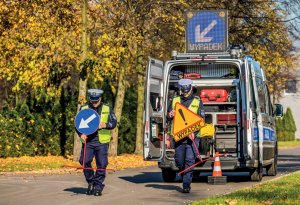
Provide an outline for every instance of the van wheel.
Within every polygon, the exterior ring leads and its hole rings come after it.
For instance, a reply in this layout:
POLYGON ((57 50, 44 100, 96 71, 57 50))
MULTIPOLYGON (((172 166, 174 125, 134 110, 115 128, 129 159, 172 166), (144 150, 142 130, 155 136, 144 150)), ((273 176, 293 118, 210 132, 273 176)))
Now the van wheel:
POLYGON ((162 177, 164 182, 174 182, 176 178, 176 172, 171 169, 162 169, 162 177))
POLYGON ((272 164, 267 166, 266 169, 267 175, 270 176, 276 176, 277 174, 277 155, 276 157, 275 155, 274 160, 272 164))
POLYGON ((262 179, 262 174, 263 174, 262 172, 263 170, 261 165, 259 165, 259 167, 255 169, 250 170, 250 173, 251 181, 261 181, 262 179))

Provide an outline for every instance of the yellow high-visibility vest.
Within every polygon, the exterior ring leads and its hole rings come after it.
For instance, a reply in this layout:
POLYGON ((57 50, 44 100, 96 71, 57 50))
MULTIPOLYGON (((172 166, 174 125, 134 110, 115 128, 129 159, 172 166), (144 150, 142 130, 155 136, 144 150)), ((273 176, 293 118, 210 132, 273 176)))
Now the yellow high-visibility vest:
MULTIPOLYGON (((105 129, 100 129, 102 130, 98 130, 98 136, 99 140, 102 144, 107 143, 109 143, 111 139, 111 130, 105 129)), ((104 104, 103 103, 100 117, 100 122, 107 123, 110 111, 110 107, 104 104)), ((87 109, 89 108, 88 105, 83 105, 81 109, 87 109)), ((80 139, 82 143, 84 142, 80 137, 80 139)))

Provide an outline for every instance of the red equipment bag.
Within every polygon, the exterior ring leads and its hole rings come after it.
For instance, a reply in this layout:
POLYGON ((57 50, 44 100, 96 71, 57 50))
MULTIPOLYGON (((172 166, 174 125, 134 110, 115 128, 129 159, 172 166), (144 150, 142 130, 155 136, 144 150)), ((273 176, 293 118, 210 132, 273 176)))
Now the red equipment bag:
POLYGON ((201 77, 201 75, 197 73, 186 73, 185 75, 184 73, 184 78, 187 79, 200 79, 201 77))
POLYGON ((236 124, 237 118, 236 114, 217 114, 217 124, 236 124))
POLYGON ((224 89, 203 89, 202 91, 201 89, 200 97, 203 103, 204 102, 226 102, 228 97, 228 92, 224 89))

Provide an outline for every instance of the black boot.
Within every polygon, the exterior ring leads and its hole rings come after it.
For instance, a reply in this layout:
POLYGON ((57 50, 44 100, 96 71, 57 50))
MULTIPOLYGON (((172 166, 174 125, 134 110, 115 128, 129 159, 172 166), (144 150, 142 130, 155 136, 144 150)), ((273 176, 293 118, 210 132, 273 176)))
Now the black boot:
POLYGON ((99 190, 95 190, 94 192, 94 196, 101 196, 102 194, 103 193, 99 190))
POLYGON ((189 188, 183 188, 182 192, 185 193, 190 193, 190 191, 191 187, 187 187, 189 188))
POLYGON ((85 194, 90 195, 92 195, 94 191, 94 189, 93 185, 88 185, 87 193, 85 194))

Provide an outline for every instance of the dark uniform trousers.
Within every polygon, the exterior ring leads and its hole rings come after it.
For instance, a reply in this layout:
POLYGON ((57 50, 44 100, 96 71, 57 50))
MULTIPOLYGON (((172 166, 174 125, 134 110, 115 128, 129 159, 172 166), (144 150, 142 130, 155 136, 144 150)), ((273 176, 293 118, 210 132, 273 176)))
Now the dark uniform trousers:
MULTIPOLYGON (((104 169, 107 167, 108 163, 108 149, 109 143, 102 144, 98 141, 99 142, 88 142, 86 145, 86 153, 85 157, 84 166, 86 168, 92 168, 92 161, 94 156, 95 156, 97 169, 98 168, 100 168, 104 169)), ((96 170, 94 173, 94 170, 90 169, 84 169, 84 173, 86 180, 87 181, 89 185, 93 185, 95 190, 99 190, 101 193, 105 185, 103 184, 106 174, 106 170, 96 170)), ((81 152, 80 160, 79 161, 82 166, 83 164, 83 160, 84 144, 83 144, 81 152)))
MULTIPOLYGON (((175 160, 176 164, 180 171, 181 171, 191 166, 195 163, 197 155, 197 152, 194 145, 192 139, 191 141, 188 137, 184 140, 180 140, 182 141, 175 142, 175 160)), ((183 189, 189 188, 192 181, 193 175, 193 168, 184 172, 182 176, 183 180, 183 189)), ((200 138, 196 137, 195 138, 194 142, 195 140, 196 147, 199 147, 200 138)))

